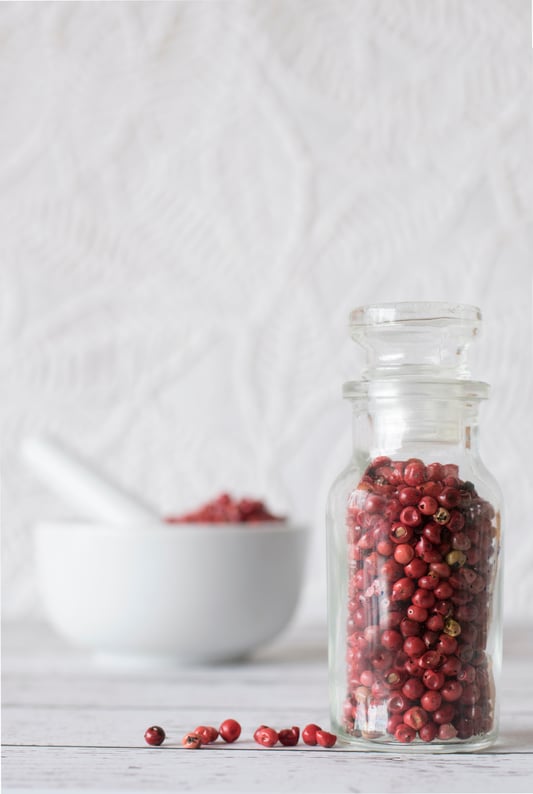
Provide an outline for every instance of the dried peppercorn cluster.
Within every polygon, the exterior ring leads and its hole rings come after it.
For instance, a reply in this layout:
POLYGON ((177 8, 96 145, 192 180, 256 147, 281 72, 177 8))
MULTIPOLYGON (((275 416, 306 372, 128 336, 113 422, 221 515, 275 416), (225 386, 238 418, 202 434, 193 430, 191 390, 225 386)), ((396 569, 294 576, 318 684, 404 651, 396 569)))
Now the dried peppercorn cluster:
POLYGON ((394 461, 384 456, 373 460, 349 500, 347 515, 347 534, 349 563, 347 641, 347 698, 344 705, 344 727, 348 733, 373 740, 392 735, 398 742, 409 743, 417 737, 426 743, 457 738, 462 740, 491 731, 493 723, 492 679, 486 651, 490 598, 498 549, 493 506, 478 496, 474 483, 460 479, 457 465, 434 463, 426 466, 421 460, 394 461))
POLYGON ((274 521, 284 521, 282 517, 276 516, 269 511, 264 502, 260 500, 246 498, 235 499, 227 493, 223 493, 214 499, 206 503, 196 510, 184 514, 180 516, 169 516, 165 518, 166 523, 248 523, 274 521))

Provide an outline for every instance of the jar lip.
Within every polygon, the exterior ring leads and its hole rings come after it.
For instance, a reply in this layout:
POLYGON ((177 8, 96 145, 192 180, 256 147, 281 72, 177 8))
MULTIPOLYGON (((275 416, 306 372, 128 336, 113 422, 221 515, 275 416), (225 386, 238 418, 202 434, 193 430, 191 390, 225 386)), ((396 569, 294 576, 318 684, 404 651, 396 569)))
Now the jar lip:
POLYGON ((397 302, 370 304, 360 306, 353 309, 349 315, 349 323, 351 328, 377 326, 418 324, 422 325, 475 324, 480 323, 482 318, 481 310, 476 306, 467 304, 444 302, 411 302, 397 302))
POLYGON ((488 383, 480 381, 464 380, 410 380, 398 378, 387 378, 383 379, 348 381, 343 384, 343 397, 347 399, 358 399, 372 397, 390 398, 399 397, 423 397, 446 400, 455 399, 470 401, 488 399, 490 387, 488 383))

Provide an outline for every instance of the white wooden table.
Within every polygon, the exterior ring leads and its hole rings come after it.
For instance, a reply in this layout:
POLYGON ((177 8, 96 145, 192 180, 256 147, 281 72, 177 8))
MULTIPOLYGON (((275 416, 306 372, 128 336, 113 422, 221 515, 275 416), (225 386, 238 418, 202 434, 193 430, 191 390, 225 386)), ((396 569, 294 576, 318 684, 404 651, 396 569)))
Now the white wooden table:
POLYGON ((422 756, 355 752, 341 745, 329 750, 305 746, 261 748, 252 741, 253 730, 262 722, 279 728, 315 722, 328 726, 325 636, 324 627, 295 628, 249 663, 236 666, 169 670, 160 673, 102 671, 84 654, 67 647, 43 625, 7 625, 3 633, 3 792, 89 791, 310 792, 533 792, 533 671, 532 632, 514 629, 506 632, 504 677, 502 687, 502 734, 497 746, 483 753, 422 756), (218 724, 227 717, 237 718, 244 728, 240 740, 232 745, 219 743, 197 751, 185 751, 179 743, 183 734, 201 724, 218 724), (167 730, 167 740, 160 748, 147 746, 142 738, 146 726, 159 723, 167 730))

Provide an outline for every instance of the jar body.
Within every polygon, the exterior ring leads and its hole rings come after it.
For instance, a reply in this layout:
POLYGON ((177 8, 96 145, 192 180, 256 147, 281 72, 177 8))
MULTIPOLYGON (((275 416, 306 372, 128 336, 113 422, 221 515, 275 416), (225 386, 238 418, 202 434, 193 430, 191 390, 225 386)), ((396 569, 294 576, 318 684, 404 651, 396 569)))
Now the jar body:
POLYGON ((341 739, 360 749, 458 752, 479 750, 495 742, 498 729, 497 685, 501 664, 501 496, 497 485, 482 463, 477 452, 477 400, 460 398, 452 389, 444 395, 442 386, 420 384, 407 395, 400 388, 392 395, 390 380, 385 391, 373 396, 359 394, 354 401, 354 453, 351 461, 332 487, 328 503, 328 595, 330 703, 332 727, 341 739))

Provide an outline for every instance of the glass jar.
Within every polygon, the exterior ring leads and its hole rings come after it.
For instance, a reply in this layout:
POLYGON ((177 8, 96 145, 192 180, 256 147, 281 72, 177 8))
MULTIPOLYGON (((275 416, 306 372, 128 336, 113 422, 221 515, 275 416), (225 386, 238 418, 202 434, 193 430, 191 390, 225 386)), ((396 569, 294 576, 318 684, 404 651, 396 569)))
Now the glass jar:
POLYGON ((332 727, 341 739, 360 749, 458 752, 479 750, 495 742, 498 726, 497 684, 501 663, 501 497, 497 484, 478 457, 478 407, 488 393, 488 384, 468 379, 467 347, 479 330, 481 315, 476 307, 435 303, 400 303, 358 308, 350 314, 352 337, 366 349, 368 366, 361 380, 344 384, 344 395, 353 404, 353 456, 331 489, 328 504, 328 599, 330 696, 332 727))

